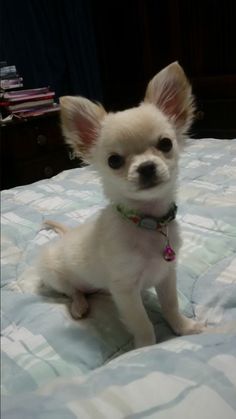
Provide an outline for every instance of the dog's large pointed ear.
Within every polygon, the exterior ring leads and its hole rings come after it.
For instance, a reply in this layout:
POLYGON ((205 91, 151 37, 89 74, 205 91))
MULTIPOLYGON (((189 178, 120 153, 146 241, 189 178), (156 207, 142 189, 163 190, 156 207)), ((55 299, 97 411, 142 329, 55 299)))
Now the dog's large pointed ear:
POLYGON ((90 152, 98 137, 101 125, 101 122, 106 113, 102 106, 94 103, 87 99, 82 97, 65 96, 60 98, 62 129, 66 141, 73 149, 77 156, 82 157, 82 160, 89 161, 90 152))
POLYGON ((182 67, 176 62, 174 62, 158 73, 148 84, 144 101, 152 103, 162 110, 170 119, 179 133, 182 134, 186 133, 192 122, 194 110, 195 109, 191 86, 188 81, 182 67))

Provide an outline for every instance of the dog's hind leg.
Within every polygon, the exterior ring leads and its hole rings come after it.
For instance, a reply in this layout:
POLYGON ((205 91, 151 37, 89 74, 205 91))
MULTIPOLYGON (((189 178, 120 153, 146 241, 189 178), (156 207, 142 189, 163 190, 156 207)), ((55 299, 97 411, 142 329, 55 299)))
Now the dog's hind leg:
POLYGON ((85 316, 87 313, 89 309, 89 305, 87 300, 85 296, 81 291, 77 290, 73 293, 72 297, 72 301, 70 309, 71 314, 74 319, 79 319, 85 316))

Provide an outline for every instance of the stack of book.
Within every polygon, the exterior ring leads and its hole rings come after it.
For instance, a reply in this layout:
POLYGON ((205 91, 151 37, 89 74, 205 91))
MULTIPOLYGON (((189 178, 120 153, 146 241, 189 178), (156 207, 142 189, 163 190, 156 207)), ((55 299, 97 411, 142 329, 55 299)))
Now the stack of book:
POLYGON ((0 89, 3 91, 23 87, 23 78, 19 76, 15 65, 9 66, 8 67, 7 62, 3 61, 4 62, 0 62, 0 89))
POLYGON ((55 92, 51 91, 49 87, 45 87, 33 89, 19 89, 23 87, 23 78, 18 75, 15 65, 8 66, 6 62, 0 62, 0 91, 1 89, 0 98, 0 121, 9 121, 14 117, 22 118, 36 116, 51 112, 58 111, 60 107, 54 100, 55 92))
POLYGON ((20 117, 24 117, 35 116, 55 111, 59 109, 59 105, 54 102, 55 92, 50 91, 50 87, 44 87, 42 88, 34 89, 30 89, 15 91, 7 92, 3 95, 4 105, 9 114, 13 114, 20 117))

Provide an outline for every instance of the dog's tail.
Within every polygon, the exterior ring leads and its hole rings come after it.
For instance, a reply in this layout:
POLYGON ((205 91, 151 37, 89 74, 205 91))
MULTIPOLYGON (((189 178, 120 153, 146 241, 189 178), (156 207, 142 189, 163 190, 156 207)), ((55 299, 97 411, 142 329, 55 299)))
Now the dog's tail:
POLYGON ((62 224, 52 220, 45 220, 43 223, 43 227, 50 228, 52 229, 62 236, 68 232, 71 229, 62 224))

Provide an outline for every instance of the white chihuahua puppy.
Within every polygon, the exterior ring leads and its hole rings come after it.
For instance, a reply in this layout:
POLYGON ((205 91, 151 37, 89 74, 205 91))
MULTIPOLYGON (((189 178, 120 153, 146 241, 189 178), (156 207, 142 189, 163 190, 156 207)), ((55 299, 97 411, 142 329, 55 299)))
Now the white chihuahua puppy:
MULTIPOLYGON (((40 257, 39 265, 40 275, 45 284, 72 298, 71 312, 74 318, 82 317, 88 309, 86 294, 97 290, 108 290, 112 296, 124 323, 134 338, 135 347, 155 344, 154 330, 143 305, 141 291, 145 288, 155 287, 158 295, 164 317, 177 335, 199 333, 204 329, 204 325, 186 317, 179 312, 176 287, 176 260, 181 242, 179 230, 175 217, 177 208, 175 204, 178 162, 185 135, 192 122, 194 109, 191 88, 181 67, 176 61, 158 73, 148 84, 144 100, 138 107, 115 113, 107 113, 102 106, 81 97, 62 97, 60 102, 63 132, 67 141, 77 154, 96 168, 101 177, 105 195, 111 201, 106 208, 102 210, 96 219, 85 223, 77 228, 66 231, 62 238, 44 248, 40 257)), ((48 221, 48 225, 62 231, 64 226, 48 221)))

